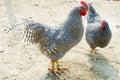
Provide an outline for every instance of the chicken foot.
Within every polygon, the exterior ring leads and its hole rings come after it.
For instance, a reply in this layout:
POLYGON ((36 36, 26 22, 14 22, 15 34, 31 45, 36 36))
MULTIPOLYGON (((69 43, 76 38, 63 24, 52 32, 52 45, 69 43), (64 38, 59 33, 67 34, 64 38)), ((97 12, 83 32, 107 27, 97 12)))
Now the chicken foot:
POLYGON ((96 49, 92 49, 91 51, 93 54, 92 58, 95 62, 97 60, 96 53, 97 50, 96 49))
POLYGON ((48 68, 48 70, 50 70, 57 78, 61 77, 59 75, 58 69, 55 68, 55 61, 51 60, 51 68, 48 68))
POLYGON ((63 72, 66 72, 64 71, 69 69, 68 68, 62 67, 61 66, 59 61, 57 59, 56 63, 57 69, 63 72))

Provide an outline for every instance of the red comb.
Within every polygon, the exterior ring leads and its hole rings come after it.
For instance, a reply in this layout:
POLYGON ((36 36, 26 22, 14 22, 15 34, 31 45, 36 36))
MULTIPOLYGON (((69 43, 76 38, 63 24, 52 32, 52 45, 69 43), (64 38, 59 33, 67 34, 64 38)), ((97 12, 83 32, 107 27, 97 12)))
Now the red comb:
POLYGON ((101 24, 100 30, 103 30, 105 26, 105 20, 103 20, 102 19, 101 24))
POLYGON ((81 1, 80 4, 84 5, 86 9, 88 9, 88 5, 87 2, 83 1, 81 1))

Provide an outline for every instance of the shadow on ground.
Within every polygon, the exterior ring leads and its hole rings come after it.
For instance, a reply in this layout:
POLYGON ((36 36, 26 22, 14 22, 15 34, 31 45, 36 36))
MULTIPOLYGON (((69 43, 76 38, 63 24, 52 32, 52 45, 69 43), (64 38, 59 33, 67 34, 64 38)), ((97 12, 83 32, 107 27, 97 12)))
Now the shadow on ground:
POLYGON ((94 80, 94 75, 91 73, 90 68, 87 64, 83 64, 76 60, 67 60, 63 62, 62 61, 62 65, 67 66, 68 69, 69 67, 69 69, 65 71, 66 72, 61 74, 59 79, 55 77, 56 76, 50 73, 52 72, 48 72, 46 75, 46 77, 43 77, 45 78, 41 80, 94 80))
POLYGON ((95 76, 96 80, 117 80, 118 74, 119 73, 117 68, 116 68, 108 62, 110 61, 105 58, 105 57, 98 53, 96 55, 98 59, 99 60, 95 61, 91 59, 92 57, 91 52, 89 55, 88 53, 89 60, 88 58, 88 63, 89 61, 92 67, 91 66, 91 70, 95 76))
MULTIPOLYGON (((70 78, 73 78, 69 76, 70 71, 68 70, 64 71, 66 72, 59 72, 57 77, 52 71, 48 71, 48 73, 46 73, 46 74, 42 80, 68 80, 70 78)), ((71 80, 72 79, 70 79, 70 80, 71 80)))

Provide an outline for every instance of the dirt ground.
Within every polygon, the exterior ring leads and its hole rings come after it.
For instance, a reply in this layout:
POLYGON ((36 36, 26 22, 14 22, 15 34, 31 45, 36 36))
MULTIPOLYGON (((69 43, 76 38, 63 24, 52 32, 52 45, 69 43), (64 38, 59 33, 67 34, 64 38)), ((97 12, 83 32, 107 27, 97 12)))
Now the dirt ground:
MULTIPOLYGON (((15 24, 17 23, 24 18, 32 19, 32 20, 49 25, 57 25, 63 22, 72 8, 77 5, 79 5, 79 0, 0 0, 0 80, 57 80, 57 78, 48 71, 49 61, 50 60, 40 53, 36 45, 29 44, 24 42, 21 36, 21 32, 20 30, 16 28, 11 31, 8 33, 6 33, 6 29, 7 30, 11 27, 10 24, 15 24)), ((60 80, 64 79, 69 80, 120 80, 120 31, 120 2, 118 1, 92 0, 86 0, 89 2, 93 3, 93 5, 97 11, 103 18, 109 22, 110 27, 112 31, 112 39, 108 46, 102 49, 100 48, 96 48, 99 50, 97 56, 100 59, 96 61, 96 62, 92 60, 91 59, 90 49, 84 37, 83 38, 80 43, 70 50, 61 60, 62 65, 63 65, 69 68, 69 70, 62 74, 60 80)), ((86 17, 83 17, 84 31, 86 28, 86 17)))

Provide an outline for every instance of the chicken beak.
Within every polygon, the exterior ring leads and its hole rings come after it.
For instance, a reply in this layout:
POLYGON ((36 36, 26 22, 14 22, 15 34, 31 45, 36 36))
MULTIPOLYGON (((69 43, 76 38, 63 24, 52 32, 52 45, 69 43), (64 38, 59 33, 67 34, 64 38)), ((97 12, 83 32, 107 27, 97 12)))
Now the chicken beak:
POLYGON ((89 9, 88 10, 87 8, 86 13, 89 13, 89 9))

